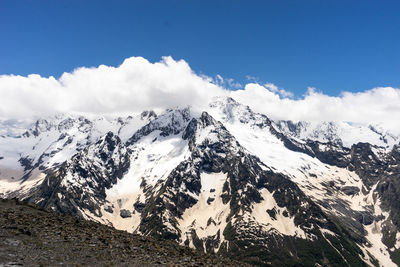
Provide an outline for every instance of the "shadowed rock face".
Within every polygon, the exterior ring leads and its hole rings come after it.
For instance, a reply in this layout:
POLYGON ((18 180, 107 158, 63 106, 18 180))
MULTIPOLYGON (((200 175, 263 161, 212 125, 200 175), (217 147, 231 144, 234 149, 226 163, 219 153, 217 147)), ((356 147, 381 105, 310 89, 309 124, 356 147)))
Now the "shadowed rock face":
POLYGON ((58 168, 49 173, 39 188, 25 199, 48 209, 54 210, 72 215, 81 214, 84 210, 88 210, 100 217, 101 215, 100 207, 105 204, 106 195, 105 190, 115 184, 117 180, 122 177, 129 167, 130 161, 128 152, 125 146, 117 136, 110 132, 97 142, 77 154, 58 168))
POLYGON ((384 171, 379 170, 379 182, 377 188, 377 190, 382 197, 383 206, 390 211, 390 215, 398 229, 400 228, 400 203, 399 199, 400 193, 400 145, 394 147, 388 157, 389 159, 387 166, 384 171))
MULTIPOLYGON (((27 191, 15 191, 13 195, 51 210, 99 221, 111 225, 130 225, 127 229, 143 235, 172 240, 208 253, 216 253, 257 265, 288 266, 311 266, 317 264, 324 266, 361 266, 375 263, 380 257, 367 251, 371 246, 368 236, 373 226, 380 231, 380 239, 384 244, 387 256, 397 261, 400 206, 396 200, 400 194, 399 145, 388 151, 367 143, 357 143, 348 148, 335 141, 323 142, 295 138, 277 129, 274 123, 264 115, 255 113, 231 99, 213 104, 213 108, 221 109, 223 119, 217 121, 208 111, 195 116, 187 109, 169 110, 158 116, 151 112, 141 114, 141 119, 150 119, 122 141, 119 135, 120 129, 106 133, 94 141, 79 142, 80 149, 66 161, 46 167, 41 161, 29 156, 21 160, 27 168, 27 182, 32 171, 41 168, 46 176, 41 183, 27 191), (271 139, 265 141, 281 144, 287 155, 295 155, 305 164, 294 169, 295 174, 277 170, 273 164, 269 164, 258 154, 252 154, 244 141, 261 139, 266 136, 271 139), (138 188, 112 200, 107 193, 127 178, 132 180, 119 189, 138 188), (252 130, 239 138, 227 123, 243 129, 248 126, 252 130), (164 162, 170 163, 168 171, 154 172, 164 162), (134 185, 133 175, 137 175, 138 183, 134 185)), ((51 122, 40 122, 32 131, 38 136, 54 128, 51 122)), ((96 130, 92 122, 81 119, 79 123, 80 131, 92 133, 96 130)), ((58 130, 71 129, 77 122, 72 119, 56 125, 58 130)), ((75 137, 61 134, 59 139, 61 143, 75 144, 75 137)), ((64 145, 58 153, 48 153, 41 158, 53 158, 68 145, 64 145)), ((134 118, 118 120, 118 124, 124 126, 134 118)), ((281 161, 291 161, 290 157, 282 157, 281 161)), ((295 125, 289 125, 291 130, 296 129, 295 125)))

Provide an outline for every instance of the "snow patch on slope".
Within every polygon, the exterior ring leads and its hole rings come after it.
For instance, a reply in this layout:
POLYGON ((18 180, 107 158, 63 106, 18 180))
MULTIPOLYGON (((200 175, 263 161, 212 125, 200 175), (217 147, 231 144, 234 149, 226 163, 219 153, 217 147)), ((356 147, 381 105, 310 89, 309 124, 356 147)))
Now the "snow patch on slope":
POLYGON ((21 181, 15 179, 9 178, 11 179, 1 179, 0 186, 0 198, 2 197, 6 197, 10 194, 13 193, 18 192, 19 195, 24 195, 29 191, 38 186, 42 183, 45 178, 45 174, 37 170, 35 170, 32 174, 29 179, 22 183, 21 181))
MULTIPOLYGON (((219 234, 220 241, 219 246, 224 241, 223 232, 227 224, 226 219, 230 211, 230 203, 223 204, 221 196, 223 187, 228 175, 224 173, 209 173, 203 172, 200 174, 202 187, 201 192, 197 198, 198 202, 190 208, 185 210, 182 218, 178 219, 179 226, 181 233, 182 245, 187 238, 190 242, 190 247, 194 248, 192 235, 191 231, 194 229, 198 237, 202 239, 219 234)), ((217 252, 219 247, 214 251, 217 252)))
POLYGON ((294 218, 287 216, 282 215, 285 211, 288 213, 286 208, 280 208, 277 204, 272 194, 267 189, 263 188, 260 192, 263 199, 260 203, 255 203, 252 208, 251 217, 257 222, 262 225, 265 230, 268 231, 272 229, 278 230, 280 234, 291 236, 295 236, 306 239, 306 235, 302 229, 296 226, 294 222, 294 218), (275 218, 271 218, 271 216, 266 211, 275 209, 275 218))
MULTIPOLYGON (((126 177, 133 177, 130 179, 143 179, 146 183, 146 184, 154 186, 159 180, 164 180, 179 163, 183 161, 188 149, 188 142, 182 139, 179 134, 165 137, 160 136, 160 131, 157 130, 142 138, 135 144, 129 147, 132 151, 131 170, 133 171, 132 175, 126 177)), ((125 181, 129 183, 129 178, 123 178, 120 182, 119 190, 124 190, 121 188, 125 188, 128 190, 129 186, 124 186, 125 181)))

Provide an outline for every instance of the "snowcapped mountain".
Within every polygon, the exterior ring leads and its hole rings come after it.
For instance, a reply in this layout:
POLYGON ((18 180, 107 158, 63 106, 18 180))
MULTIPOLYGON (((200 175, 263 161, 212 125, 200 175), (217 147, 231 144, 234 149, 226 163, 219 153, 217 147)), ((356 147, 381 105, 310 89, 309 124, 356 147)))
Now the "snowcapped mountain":
POLYGON ((76 215, 131 232, 171 239, 181 244, 211 253, 219 253, 260 265, 350 266, 376 265, 395 266, 400 264, 400 206, 397 199, 400 194, 400 149, 399 138, 377 127, 352 125, 345 123, 327 123, 315 124, 303 122, 272 121, 265 115, 256 113, 231 98, 216 98, 204 112, 198 113, 188 108, 171 109, 159 114, 149 111, 125 118, 112 119, 62 115, 37 121, 24 131, 14 123, 3 123, 0 140, 0 197, 17 197, 56 211, 76 215))
POLYGON ((366 125, 342 122, 325 122, 319 123, 302 121, 298 122, 286 121, 281 120, 276 122, 277 128, 286 134, 301 139, 306 140, 308 139, 321 142, 329 142, 350 148, 354 144, 361 142, 369 143, 375 145, 390 148, 394 145, 400 143, 400 136, 397 135, 386 130, 380 125, 366 125))

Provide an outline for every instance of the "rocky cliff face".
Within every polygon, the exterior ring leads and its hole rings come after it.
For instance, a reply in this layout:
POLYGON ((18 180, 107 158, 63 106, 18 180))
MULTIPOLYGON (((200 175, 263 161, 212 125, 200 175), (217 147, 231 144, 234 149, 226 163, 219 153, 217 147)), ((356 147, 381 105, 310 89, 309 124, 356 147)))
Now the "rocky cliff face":
POLYGON ((57 121, 39 121, 22 137, 5 136, 0 144, 0 162, 2 185, 0 193, 5 197, 18 197, 52 210, 79 216, 131 232, 174 240, 179 243, 209 253, 218 253, 259 265, 297 265, 358 266, 376 264, 387 266, 399 264, 400 243, 399 222, 400 207, 396 200, 399 195, 400 155, 399 145, 381 147, 371 143, 359 142, 346 146, 337 131, 326 133, 330 138, 301 138, 300 130, 288 122, 273 122, 265 115, 259 114, 229 98, 219 98, 212 102, 207 110, 199 114, 193 114, 189 108, 168 110, 158 116, 153 112, 145 112, 137 116, 117 120, 61 119, 57 121), (25 153, 8 153, 10 143, 25 153), (17 161, 19 166, 10 164, 17 161))
POLYGON ((105 190, 115 184, 118 178, 119 180, 129 167, 130 163, 129 155, 126 147, 121 141, 119 137, 109 132, 95 143, 89 146, 55 169, 49 172, 44 180, 38 188, 27 195, 24 199, 49 209, 72 215, 78 214, 84 217, 86 210, 99 217, 102 216, 100 208, 106 204, 105 200, 106 196, 105 190))

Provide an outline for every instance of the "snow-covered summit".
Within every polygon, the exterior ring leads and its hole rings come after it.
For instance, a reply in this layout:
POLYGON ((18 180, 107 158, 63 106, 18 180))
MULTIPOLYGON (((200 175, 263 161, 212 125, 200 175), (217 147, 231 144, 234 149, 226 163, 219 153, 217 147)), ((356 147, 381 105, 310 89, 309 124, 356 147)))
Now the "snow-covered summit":
POLYGON ((359 142, 364 142, 383 147, 390 148, 394 145, 400 143, 400 137, 386 130, 381 126, 366 125, 344 122, 310 122, 302 121, 296 122, 279 120, 281 121, 276 121, 277 127, 283 132, 294 137, 305 140, 309 139, 322 142, 330 142, 347 147, 349 147, 359 142))
POLYGON ((252 123, 253 125, 264 126, 272 124, 277 131, 296 139, 318 141, 324 143, 331 143, 349 148, 354 144, 361 142, 369 143, 373 145, 384 147, 389 149, 400 142, 400 136, 387 130, 384 126, 379 124, 369 125, 345 122, 313 122, 303 121, 295 122, 288 120, 280 120, 274 121, 268 118, 268 114, 262 114, 254 112, 247 106, 240 103, 229 97, 216 97, 209 105, 209 112, 216 118, 224 122, 232 124, 245 124, 252 123))

